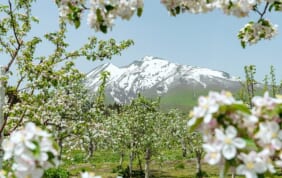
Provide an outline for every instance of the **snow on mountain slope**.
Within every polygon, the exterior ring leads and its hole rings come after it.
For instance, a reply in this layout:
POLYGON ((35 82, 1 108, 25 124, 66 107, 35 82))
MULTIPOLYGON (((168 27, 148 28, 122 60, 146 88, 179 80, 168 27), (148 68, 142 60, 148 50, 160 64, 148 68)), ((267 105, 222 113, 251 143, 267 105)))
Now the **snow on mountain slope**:
POLYGON ((225 89, 230 84, 238 83, 238 81, 235 77, 231 77, 228 73, 209 69, 177 64, 169 62, 165 60, 155 57, 147 56, 138 61, 135 61, 128 66, 120 67, 115 66, 109 63, 97 67, 87 74, 87 80, 86 85, 90 90, 97 91, 100 84, 99 80, 101 71, 107 71, 111 74, 107 82, 106 91, 116 102, 122 103, 130 100, 135 97, 137 93, 143 92, 155 88, 155 94, 162 95, 168 92, 168 90, 178 85, 181 85, 189 87, 194 86, 205 88, 209 87, 209 86, 222 84, 222 88, 225 89))

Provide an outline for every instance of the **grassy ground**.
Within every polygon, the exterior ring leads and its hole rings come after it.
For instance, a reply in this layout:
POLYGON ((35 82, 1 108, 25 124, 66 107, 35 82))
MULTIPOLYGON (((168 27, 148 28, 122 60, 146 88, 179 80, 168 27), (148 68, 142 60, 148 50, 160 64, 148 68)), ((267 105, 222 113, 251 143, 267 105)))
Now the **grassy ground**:
MULTIPOLYGON (((119 159, 119 154, 107 151, 96 152, 94 157, 86 160, 84 154, 79 152, 73 153, 73 161, 66 161, 63 166, 63 168, 68 170, 72 177, 79 177, 79 173, 83 171, 88 171, 95 172, 96 175, 100 175, 104 178, 114 178, 118 175, 117 170, 119 159)), ((166 151, 165 154, 166 155, 162 161, 158 159, 154 158, 151 163, 151 177, 156 178, 194 178, 195 174, 196 166, 194 158, 187 159, 182 157, 180 151, 166 151)), ((218 177, 218 167, 205 164, 202 165, 202 170, 206 173, 205 177, 214 178, 218 177)), ((136 174, 140 173, 138 164, 135 161, 134 166, 134 170, 136 174)), ((277 174, 273 178, 282 178, 280 169, 277 174)), ((125 159, 123 166, 124 170, 128 163, 125 159)), ((145 177, 143 176, 135 176, 136 178, 139 177, 145 177)), ((235 176, 239 178, 241 176, 235 176)))

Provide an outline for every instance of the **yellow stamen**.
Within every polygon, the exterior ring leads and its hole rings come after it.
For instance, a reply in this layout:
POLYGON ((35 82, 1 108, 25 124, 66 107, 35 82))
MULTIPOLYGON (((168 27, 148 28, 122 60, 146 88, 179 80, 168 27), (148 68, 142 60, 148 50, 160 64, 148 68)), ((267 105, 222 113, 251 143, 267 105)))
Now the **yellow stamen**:
POLYGON ((248 162, 246 165, 247 168, 249 169, 253 169, 254 168, 254 164, 252 162, 248 162))
POLYGON ((272 138, 277 138, 278 134, 277 136, 277 133, 272 133, 272 138))
POLYGON ((190 110, 189 117, 193 117, 194 116, 194 112, 192 110, 191 112, 190 110))
POLYGON ((216 152, 212 152, 211 154, 211 158, 213 158, 213 159, 217 157, 218 153, 216 152))
POLYGON ((227 92, 224 94, 228 97, 232 97, 232 93, 231 92, 227 92))
POLYGON ((233 141, 229 138, 225 138, 224 142, 227 144, 231 144, 232 142, 233 141))

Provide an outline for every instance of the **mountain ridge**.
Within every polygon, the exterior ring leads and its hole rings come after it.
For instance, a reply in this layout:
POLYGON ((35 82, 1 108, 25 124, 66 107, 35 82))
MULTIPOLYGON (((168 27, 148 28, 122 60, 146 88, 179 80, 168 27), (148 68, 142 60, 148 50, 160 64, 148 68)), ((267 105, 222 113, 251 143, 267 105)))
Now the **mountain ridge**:
POLYGON ((236 90, 241 86, 239 80, 228 73, 227 72, 187 65, 182 65, 170 62, 161 58, 150 56, 145 56, 140 60, 136 60, 127 66, 118 67, 110 63, 107 63, 96 67, 88 73, 86 75, 86 86, 91 91, 96 92, 100 84, 100 74, 102 71, 106 71, 110 72, 110 76, 108 79, 106 86, 106 96, 114 102, 121 103, 127 103, 134 98, 140 93, 145 95, 149 95, 149 97, 156 97, 158 96, 163 97, 171 92, 174 88, 197 92, 197 90, 236 90))

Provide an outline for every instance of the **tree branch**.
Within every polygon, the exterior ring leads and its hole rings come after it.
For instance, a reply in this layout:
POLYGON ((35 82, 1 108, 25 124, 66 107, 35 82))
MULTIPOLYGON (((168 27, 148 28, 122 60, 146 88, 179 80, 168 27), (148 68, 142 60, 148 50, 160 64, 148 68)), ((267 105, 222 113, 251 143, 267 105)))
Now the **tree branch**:
POLYGON ((269 5, 269 3, 268 1, 265 5, 264 10, 262 12, 257 9, 259 8, 255 7, 254 9, 255 13, 256 11, 260 16, 259 20, 260 18, 261 20, 266 13, 267 9, 269 5))
POLYGON ((16 29, 14 17, 12 8, 12 4, 10 0, 8 1, 9 5, 9 14, 11 19, 11 23, 13 34, 15 38, 17 43, 17 48, 16 46, 15 53, 14 51, 11 55, 12 58, 5 68, 5 72, 7 72, 11 69, 10 68, 15 60, 22 45, 22 41, 19 39, 16 29))

